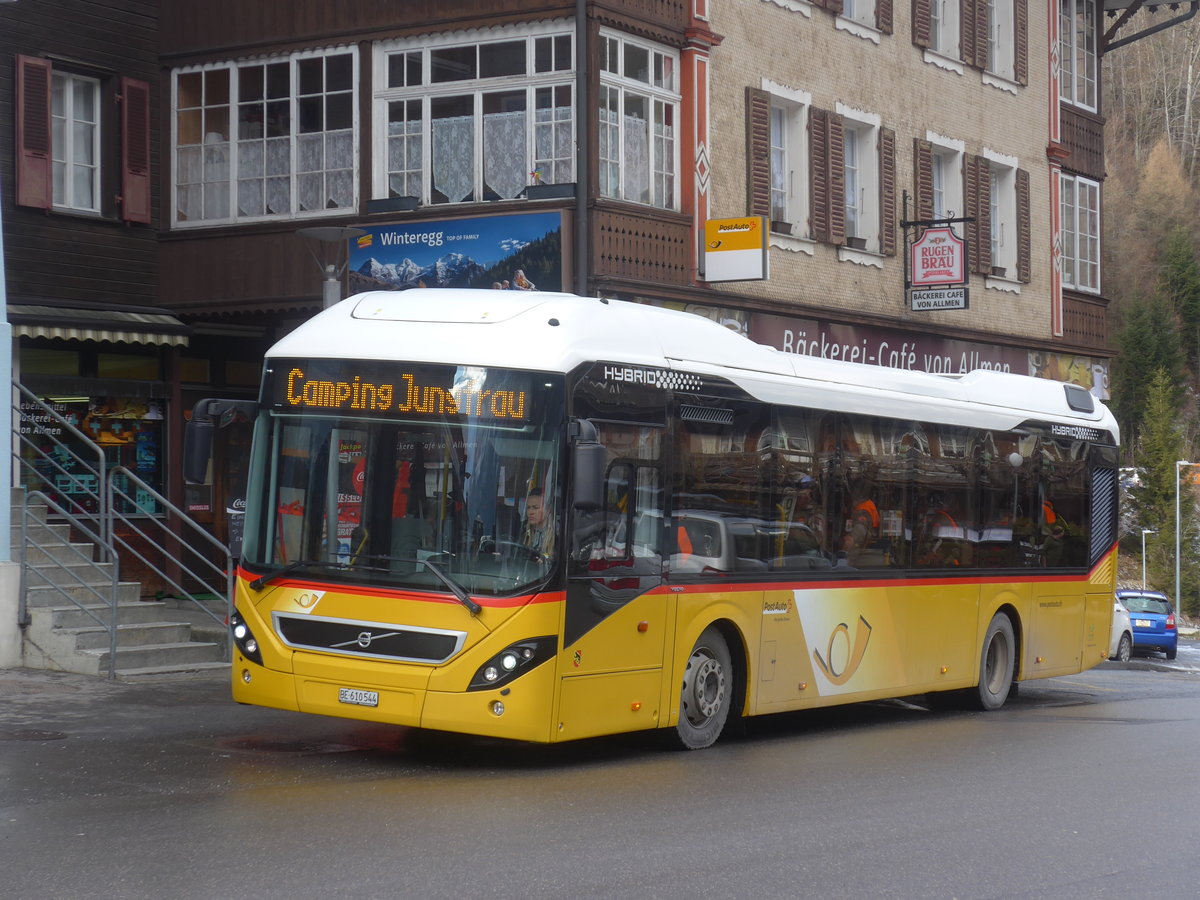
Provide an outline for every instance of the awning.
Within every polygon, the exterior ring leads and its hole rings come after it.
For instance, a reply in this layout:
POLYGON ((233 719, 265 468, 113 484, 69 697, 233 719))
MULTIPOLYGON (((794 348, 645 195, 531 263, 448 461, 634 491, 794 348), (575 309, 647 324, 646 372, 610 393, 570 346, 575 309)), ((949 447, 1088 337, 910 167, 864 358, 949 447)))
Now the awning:
POLYGON ((22 304, 9 304, 7 310, 14 335, 21 337, 156 345, 187 346, 191 329, 177 318, 163 310, 152 308, 132 309, 128 307, 120 309, 91 308, 22 304))

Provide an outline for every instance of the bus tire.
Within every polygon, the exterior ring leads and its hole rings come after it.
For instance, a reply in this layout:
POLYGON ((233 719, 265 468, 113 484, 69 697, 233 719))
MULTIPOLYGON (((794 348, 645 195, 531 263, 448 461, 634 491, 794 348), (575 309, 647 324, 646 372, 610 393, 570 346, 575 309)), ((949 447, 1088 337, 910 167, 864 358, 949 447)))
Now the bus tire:
POLYGON ((693 750, 707 748, 719 738, 729 715, 733 697, 734 675, 731 656, 725 639, 715 626, 709 626, 701 635, 692 649, 686 664, 682 685, 679 719, 675 729, 675 739, 681 749, 693 750))
POLYGON ((974 699, 978 709, 993 710, 1003 706, 1009 695, 1013 680, 1015 664, 1015 640, 1012 624, 1008 616, 998 612, 990 622, 983 641, 980 660, 978 688, 974 699))

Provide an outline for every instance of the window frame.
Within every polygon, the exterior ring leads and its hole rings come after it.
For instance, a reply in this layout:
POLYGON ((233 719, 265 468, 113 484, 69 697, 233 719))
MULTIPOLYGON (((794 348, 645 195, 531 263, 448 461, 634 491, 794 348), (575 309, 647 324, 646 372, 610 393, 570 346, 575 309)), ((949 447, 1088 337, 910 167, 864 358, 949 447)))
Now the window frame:
POLYGON ((1101 202, 1101 183, 1097 180, 1063 172, 1060 177, 1061 211, 1061 244, 1060 271, 1064 288, 1089 293, 1100 294, 1101 288, 1100 226, 1101 202), (1081 199, 1081 187, 1094 199, 1094 205, 1086 205, 1081 199), (1090 221, 1094 226, 1094 230, 1083 231, 1079 226, 1082 221, 1090 221), (1086 266, 1091 275, 1087 280, 1080 277, 1081 269, 1086 266), (1080 251, 1086 245, 1091 250, 1090 258, 1084 258, 1080 251))
POLYGON ((1016 82, 1016 28, 1014 0, 982 0, 986 5, 987 32, 986 63, 984 70, 986 74, 1011 82, 1016 82))
POLYGON ((1097 53, 1097 16, 1095 0, 1059 0, 1059 97, 1062 102, 1093 112, 1098 112, 1099 86, 1099 59, 1097 53), (1084 72, 1079 70, 1082 61, 1084 72))
POLYGON ((678 52, 670 48, 603 27, 600 31, 601 55, 597 65, 601 105, 595 110, 600 141, 599 165, 599 190, 602 197, 672 211, 680 209, 680 159, 681 127, 680 60, 678 52), (631 145, 624 112, 632 97, 647 100, 647 189, 643 192, 648 199, 631 196, 630 168, 626 153, 631 145), (648 53, 648 81, 626 75, 628 51, 632 50, 648 53), (616 123, 605 122, 602 112, 616 110, 616 123), (612 151, 616 148, 623 148, 618 158, 612 151), (668 118, 671 134, 666 134, 668 118), (615 47, 616 59, 610 55, 615 47))
POLYGON ((929 51, 949 59, 961 60, 961 23, 962 13, 960 0, 929 0, 930 10, 930 36, 929 51), (944 14, 938 15, 939 5, 944 14))
POLYGON ((52 129, 51 152, 52 207, 61 211, 101 214, 101 142, 103 127, 101 111, 102 85, 100 79, 55 67, 51 76, 51 125, 52 129), (91 95, 91 120, 82 120, 75 114, 76 86, 83 86, 91 95), (79 202, 75 196, 77 176, 83 170, 91 170, 88 178, 93 202, 89 205, 79 202), (81 123, 87 128, 90 161, 78 161, 77 131, 81 123))
POLYGON ((552 23, 474 31, 431 38, 427 36, 376 42, 373 47, 372 142, 374 163, 371 174, 371 198, 378 201, 414 195, 422 205, 446 206, 490 200, 521 200, 528 184, 575 181, 574 149, 577 138, 577 105, 575 93, 574 34, 572 29, 552 23), (434 178, 435 104, 457 98, 470 98, 471 112, 470 159, 471 188, 465 198, 436 199, 434 178), (505 111, 524 113, 523 185, 511 198, 486 190, 487 102, 514 103, 522 93, 524 106, 505 111), (484 74, 481 70, 483 48, 523 42, 524 72, 484 74), (419 122, 406 118, 409 141, 403 152, 407 167, 392 169, 391 141, 398 136, 390 133, 392 105, 399 103, 419 109, 419 122), (473 48, 476 66, 470 77, 435 79, 435 54, 465 58, 473 48), (555 127, 567 121, 556 113, 565 108, 569 113, 569 140, 555 142, 555 127), (391 85, 390 63, 400 58, 405 75, 403 84, 391 85), (551 102, 549 120, 541 119, 540 95, 548 89, 551 102), (549 154, 539 153, 539 139, 549 131, 549 154), (566 107, 554 106, 559 91, 567 91, 566 107), (539 67, 539 53, 547 52, 547 65, 539 67), (399 188, 393 189, 393 175, 401 179, 399 188))
POLYGON ((877 116, 843 108, 839 103, 838 113, 842 116, 843 142, 843 165, 846 249, 881 255, 880 238, 882 215, 882 186, 880 178, 880 122, 877 116), (859 195, 857 206, 851 207, 850 192, 856 189, 859 195), (857 210, 852 226, 851 208, 857 210), (852 169, 855 183, 851 183, 852 169), (862 243, 858 247, 852 241, 862 243))
MULTIPOLYGON (((171 71, 170 181, 171 229, 182 229, 357 214, 359 201, 360 57, 357 45, 339 45, 301 50, 276 56, 257 56, 179 67, 171 71), (287 120, 288 170, 273 177, 288 179, 288 211, 239 214, 241 182, 272 177, 263 163, 263 174, 242 174, 255 171, 250 161, 241 159, 250 142, 265 143, 271 135, 241 137, 239 108, 260 101, 242 98, 240 90, 243 73, 260 66, 265 67, 284 62, 288 65, 287 120), (329 90, 324 86, 319 92, 303 91, 301 64, 312 59, 328 60, 343 55, 350 56, 349 88, 329 90), (347 204, 329 207, 328 180, 331 174, 348 171, 343 167, 330 168, 328 164, 329 136, 347 132, 350 151, 349 192, 347 204), (302 130, 313 97, 326 98, 348 94, 350 128, 302 130), (180 78, 200 73, 202 85, 207 85, 209 73, 226 72, 228 81, 224 102, 207 102, 202 92, 199 105, 180 108, 180 78), (302 137, 322 134, 322 168, 301 171, 302 137), (199 109, 202 123, 200 143, 180 145, 180 121, 183 113, 199 109), (320 174, 325 203, 311 208, 301 208, 302 178, 320 174), (181 150, 200 150, 201 181, 181 183, 181 150), (201 189, 200 215, 196 218, 181 217, 181 189, 198 185, 201 189), (212 198, 217 214, 206 215, 209 201, 205 186, 224 185, 226 197, 222 199, 217 186, 212 198), (209 130, 209 110, 213 111, 214 127, 219 127, 223 108, 225 132, 209 130), (215 179, 205 180, 204 171, 211 165, 215 179)), ((320 106, 323 125, 329 103, 320 106)), ((264 210, 268 202, 264 193, 264 210)))
POLYGON ((1018 281, 1019 241, 1017 211, 1017 161, 1013 158, 985 151, 984 157, 988 160, 990 185, 988 193, 989 217, 990 278, 1013 282, 1018 281))
POLYGON ((809 208, 809 158, 808 119, 811 97, 805 93, 764 83, 763 87, 770 99, 770 136, 768 140, 770 155, 770 193, 769 216, 773 231, 779 223, 786 223, 790 228, 782 233, 794 238, 808 239, 810 235, 809 208), (776 194, 782 194, 784 218, 777 218, 776 194), (776 120, 781 122, 783 138, 781 147, 776 144, 776 120), (786 172, 781 179, 776 178, 780 163, 786 172), (782 181, 782 186, 777 188, 777 179, 782 181))

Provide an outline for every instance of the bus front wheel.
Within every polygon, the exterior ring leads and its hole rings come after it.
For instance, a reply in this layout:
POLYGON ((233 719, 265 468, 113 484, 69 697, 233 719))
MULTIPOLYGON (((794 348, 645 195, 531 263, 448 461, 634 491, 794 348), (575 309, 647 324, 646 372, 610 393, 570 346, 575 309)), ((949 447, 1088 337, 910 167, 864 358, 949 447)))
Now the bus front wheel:
POLYGON ((1015 665, 1015 639, 1011 620, 1002 613, 997 613, 990 622, 983 641, 980 661, 978 689, 976 699, 978 707, 983 710, 992 710, 1001 707, 1007 700, 1012 685, 1015 665))
POLYGON ((716 627, 710 626, 701 635, 692 649, 685 668, 682 686, 680 714, 675 731, 676 740, 682 749, 703 749, 713 744, 721 734, 729 714, 732 701, 733 683, 733 669, 730 652, 724 638, 716 627))

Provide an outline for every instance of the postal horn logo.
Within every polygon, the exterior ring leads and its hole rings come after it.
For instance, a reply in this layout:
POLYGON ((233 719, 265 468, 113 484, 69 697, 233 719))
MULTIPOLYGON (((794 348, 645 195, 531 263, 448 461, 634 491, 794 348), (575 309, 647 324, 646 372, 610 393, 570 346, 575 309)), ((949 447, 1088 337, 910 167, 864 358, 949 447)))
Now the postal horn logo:
POLYGON ((867 620, 860 615, 853 640, 851 636, 849 626, 845 623, 838 624, 831 633, 824 658, 817 649, 813 649, 813 656, 818 668, 832 684, 839 686, 845 684, 855 673, 863 660, 872 629, 867 620), (845 641, 845 665, 839 669, 834 655, 836 650, 842 650, 837 646, 841 641, 845 641))

